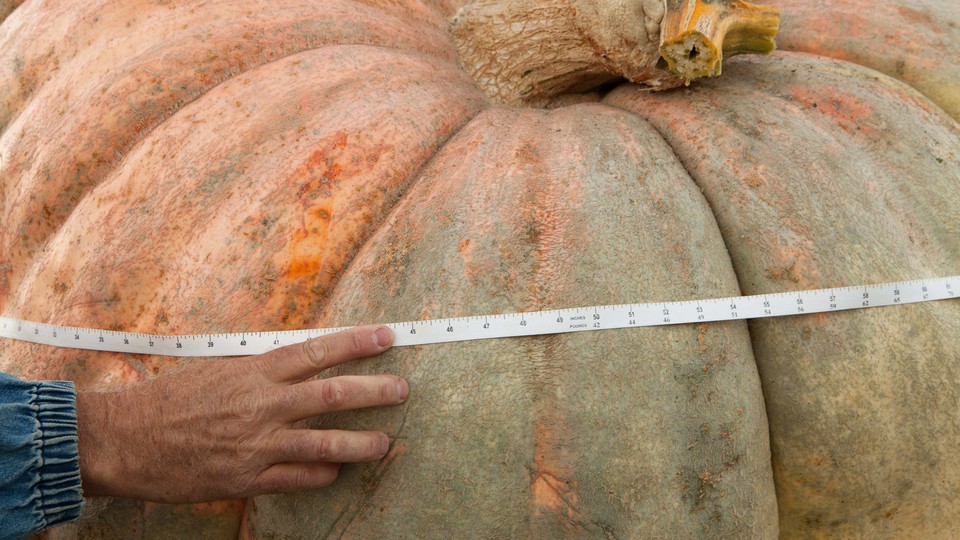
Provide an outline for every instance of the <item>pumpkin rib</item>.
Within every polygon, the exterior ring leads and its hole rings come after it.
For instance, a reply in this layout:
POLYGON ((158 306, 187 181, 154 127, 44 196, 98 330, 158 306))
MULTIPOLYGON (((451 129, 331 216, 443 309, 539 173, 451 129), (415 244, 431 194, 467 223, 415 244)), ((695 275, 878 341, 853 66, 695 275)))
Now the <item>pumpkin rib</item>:
MULTIPOLYGON (((367 232, 351 249, 350 254, 346 256, 340 270, 327 286, 328 295, 335 295, 338 286, 343 276, 350 273, 357 256, 371 240, 379 226, 389 220, 389 216, 407 199, 410 194, 416 192, 417 184, 423 173, 440 152, 442 148, 473 120, 487 109, 481 108, 465 116, 459 126, 446 133, 444 138, 436 140, 436 149, 415 169, 406 175, 406 181, 401 183, 404 187, 394 196, 390 205, 386 206, 375 215, 374 220, 370 222, 367 232)), ((325 318, 319 315, 306 325, 315 328, 331 326, 320 322, 325 318)))
MULTIPOLYGON (((338 369, 336 373, 403 373, 417 394, 404 411, 380 409, 346 412, 314 420, 312 427, 378 426, 393 435, 402 424, 404 436, 393 443, 394 460, 373 492, 369 485, 382 471, 378 464, 344 466, 332 493, 302 493, 257 498, 247 514, 251 537, 313 536, 343 511, 360 512, 349 529, 332 533, 375 538, 400 530, 411 537, 437 537, 437 518, 457 537, 549 538, 614 533, 621 537, 695 535, 707 524, 716 533, 751 530, 758 537, 773 537, 777 520, 762 398, 745 322, 703 327, 681 326, 608 335, 588 333, 404 348, 338 369), (304 506, 314 510, 309 517, 292 520, 304 506), (629 445, 630 451, 606 452, 614 444, 629 445)), ((594 104, 548 111, 489 108, 460 131, 433 160, 417 184, 418 195, 397 206, 356 258, 326 308, 330 325, 482 314, 648 299, 694 298, 736 291, 733 272, 704 198, 660 137, 646 122, 617 108, 594 104), (643 255, 659 263, 637 267, 643 255)))
MULTIPOLYGON (((127 139, 121 134, 119 138, 123 141, 123 149, 119 154, 116 147, 113 152, 106 153, 106 161, 94 154, 92 159, 95 163, 94 168, 100 171, 99 176, 95 171, 91 184, 78 188, 74 183, 68 190, 61 189, 55 190, 57 200, 44 205, 44 218, 38 226, 50 230, 59 227, 80 200, 84 197, 86 192, 106 177, 110 170, 114 168, 137 142, 144 139, 158 126, 164 122, 171 120, 178 111, 230 79, 252 72, 258 67, 264 66, 276 61, 281 61, 296 54, 335 45, 352 45, 350 44, 333 43, 294 52, 261 64, 252 64, 247 71, 242 71, 232 76, 218 80, 199 92, 191 94, 187 100, 178 99, 176 108, 166 116, 162 115, 144 129, 137 130, 135 137, 127 139), (54 208, 52 215, 48 208, 54 208)), ((0 293, 4 290, 3 284, 9 282, 16 274, 15 269, 8 268, 0 258, 0 273, 4 279, 0 279, 0 293)), ((23 175, 13 171, 5 171, 4 162, 0 158, 0 176, 7 174, 9 178, 17 178, 21 189, 13 190, 14 193, 24 193, 24 188, 20 180, 23 175)), ((0 210, 4 210, 4 215, 10 217, 10 209, 6 207, 9 190, 0 190, 0 210)), ((79 126, 79 131, 86 132, 96 130, 89 125, 98 126, 103 125, 103 118, 91 118, 87 126, 79 126)), ((78 159, 73 165, 77 168, 77 172, 87 167, 87 162, 78 159)), ((0 239, 0 253, 10 253, 13 246, 3 246, 0 239)), ((0 153, 3 149, 4 126, 0 126, 0 153)), ((45 241, 34 241, 34 251, 40 251, 45 241)), ((169 61, 168 52, 164 50, 161 56, 165 64, 169 61)), ((45 130, 43 133, 38 132, 37 137, 42 139, 50 136, 45 130)), ((50 124, 41 120, 30 124, 46 126, 50 124)), ((116 135, 108 133, 104 138, 109 141, 114 139, 116 135)), ((4 308, 3 295, 0 295, 0 309, 4 308)), ((34 187, 28 186, 30 193, 34 193, 34 187)), ((106 88, 105 83, 100 81, 101 88, 106 88)), ((130 74, 132 68, 121 75, 130 74)), ((120 124, 127 123, 121 118, 120 124)), ((399 47, 395 50, 406 50, 399 47)), ((29 211, 23 212, 29 216, 29 211)), ((100 147, 99 143, 93 147, 100 147)), ((31 145, 27 140, 26 145, 31 145)), ((17 248, 22 249, 22 244, 17 248)), ((134 83, 134 87, 140 86, 134 83)))
POLYGON ((240 80, 183 110, 192 122, 222 121, 220 114, 236 111, 232 99, 251 100, 250 107, 261 112, 246 121, 279 128, 271 131, 255 130, 222 139, 239 141, 224 147, 216 137, 195 148, 179 150, 183 134, 169 123, 136 146, 122 166, 74 212, 49 245, 49 252, 32 262, 46 273, 29 272, 32 281, 13 285, 20 293, 7 309, 28 318, 92 321, 102 327, 174 332, 200 327, 219 331, 299 328, 296 320, 281 322, 279 309, 296 300, 302 313, 312 299, 313 274, 295 275, 290 270, 311 242, 301 243, 298 214, 307 216, 330 200, 344 206, 323 219, 338 224, 317 273, 326 279, 329 264, 339 269, 338 257, 350 256, 383 204, 391 205, 395 192, 448 137, 487 103, 462 72, 432 57, 368 46, 347 46, 307 52, 299 59, 266 67, 267 81, 288 76, 299 86, 286 85, 283 94, 240 80), (198 283, 178 293, 207 296, 206 286, 219 291, 221 303, 233 297, 234 315, 213 324, 198 320, 177 322, 184 314, 168 307, 155 321, 135 308, 146 305, 148 315, 158 309, 154 289, 173 291, 179 265, 170 263, 186 258, 202 262, 208 253, 190 246, 214 246, 214 265, 237 276, 237 284, 198 283), (96 268, 116 268, 148 280, 149 286, 128 290, 119 303, 111 292, 121 285, 71 283, 64 275, 73 272, 96 276, 96 268), (336 110, 385 88, 393 90, 390 99, 372 109, 387 119, 381 121, 360 110, 345 119, 336 110), (255 273, 253 265, 268 262, 286 277, 279 283, 264 283, 263 295, 244 279, 255 273), (382 80, 374 86, 364 80, 351 59, 351 73, 319 69, 326 64, 345 65, 337 59, 363 58, 368 76, 382 80), (121 233, 137 224, 149 228, 163 249, 137 247, 137 239, 121 233), (291 111, 300 103, 307 104, 302 122, 284 126, 285 111, 272 112, 278 100, 287 100, 291 111), (137 212, 126 215, 102 209, 118 197, 137 200, 137 212), (243 218, 262 213, 286 216, 264 232, 257 219, 249 223, 243 218), (273 247, 268 253, 247 254, 248 235, 273 247), (40 294, 59 306, 52 313, 32 311, 40 294), (257 148, 241 162, 231 162, 232 148, 257 148), (70 255, 74 241, 99 237, 101 245, 84 242, 80 254, 70 255), (331 186, 344 182, 330 195, 312 198, 324 191, 328 175, 331 186), (92 291, 107 291, 97 306, 87 301, 92 291), (296 156, 296 161, 275 163, 274 152, 296 156), (237 213, 237 197, 256 200, 237 213), (254 309, 267 310, 263 317, 246 320, 254 309), (332 91, 340 81, 353 81, 351 86, 332 91), (64 306, 84 304, 81 310, 69 313, 64 306), (419 81, 430 75, 435 84, 423 86, 419 81), (257 92, 271 96, 258 106, 257 92), (163 248, 162 238, 179 238, 163 248), (402 67, 390 77, 382 70, 402 67), (92 232, 99 229, 117 232, 105 235, 92 232), (248 263, 236 258, 256 254, 248 263), (241 187, 255 181, 256 191, 241 187), (286 143, 269 141, 280 137, 288 138, 286 143), (256 162, 267 163, 242 172, 256 162), (405 103, 420 103, 412 111, 405 103), (231 243, 225 247, 222 230, 231 243))
MULTIPOLYGON (((628 87, 616 90, 607 98, 638 112, 666 133, 713 207, 745 295, 951 274, 960 262, 960 245, 956 243, 960 206, 950 195, 960 180, 960 128, 947 114, 907 85, 867 68, 803 53, 784 53, 740 60, 728 66, 735 75, 718 84, 710 80, 681 94, 651 97, 628 87)), ((950 452, 960 433, 955 386, 939 382, 958 379, 960 360, 955 337, 960 331, 959 304, 931 303, 892 308, 750 321, 751 340, 762 382, 768 416, 783 536, 884 536, 908 529, 923 537, 960 526, 960 512, 950 496, 960 485, 960 460, 950 452)))
MULTIPOLYGON (((28 20, 24 28, 0 27, 12 33, 5 37, 18 44, 17 35, 33 32, 23 52, 15 46, 0 49, 1 87, 31 83, 27 92, 5 91, 12 103, 2 103, 4 109, 0 109, 0 136, 13 119, 12 113, 59 74, 72 67, 99 85, 88 93, 96 95, 103 91, 104 84, 95 80, 115 64, 112 49, 129 49, 125 64, 141 59, 142 80, 128 86, 122 95, 142 93, 156 84, 187 87, 196 83, 208 84, 212 74, 220 73, 221 81, 230 77, 222 74, 240 73, 251 58, 255 67, 258 54, 269 58, 276 52, 284 56, 330 44, 355 42, 370 45, 390 43, 402 50, 420 50, 454 62, 457 58, 453 46, 438 20, 427 28, 420 27, 414 16, 386 6, 375 6, 352 0, 328 0, 318 12, 311 3, 300 0, 285 0, 283 4, 274 4, 272 11, 256 13, 255 20, 241 2, 204 4, 188 11, 163 11, 158 22, 148 18, 141 24, 132 24, 112 38, 109 48, 70 46, 72 42, 97 33, 92 27, 77 36, 54 34, 46 29, 68 16, 77 18, 65 21, 68 27, 91 26, 104 17, 95 3, 84 7, 89 11, 79 11, 71 5, 62 16, 54 11, 51 22, 44 19, 49 10, 41 11, 37 21, 28 20), (171 65, 184 65, 189 77, 174 72, 172 84, 164 78, 171 65), (283 18, 270 18, 276 12, 282 13, 283 18), (78 58, 86 64, 77 67, 78 58), (215 27, 207 26, 221 20, 215 27)), ((105 13, 119 19, 123 17, 123 10, 112 9, 105 13)), ((29 7, 43 10, 39 2, 29 7)), ((134 5, 141 0, 124 0, 134 5)), ((176 95, 167 101, 175 103, 176 95)), ((157 99, 153 93, 146 98, 157 99)))
MULTIPOLYGON (((176 99, 175 107, 171 112, 162 106, 149 107, 158 114, 151 120, 137 120, 138 115, 134 109, 125 109, 118 119, 109 114, 68 115, 72 122, 61 129, 87 135, 74 143, 79 149, 72 160, 52 160, 53 167, 40 171, 23 168, 14 159, 0 160, 0 178, 16 179, 21 188, 0 190, 0 208, 8 218, 20 225, 27 224, 25 236, 15 238, 17 245, 4 245, 0 239, 0 252, 14 258, 12 268, 6 268, 0 258, 0 268, 8 277, 0 282, 0 293, 4 290, 2 281, 10 282, 23 271, 17 261, 30 258, 42 249, 48 233, 61 225, 83 197, 113 170, 136 143, 147 137, 158 126, 173 119, 178 111, 227 81, 252 74, 257 69, 299 54, 332 46, 349 45, 329 43, 259 64, 249 63, 246 71, 216 81, 187 96, 176 99), (29 180, 30 171, 35 176, 44 174, 60 180, 62 185, 46 186, 47 197, 39 202, 32 200, 39 189, 29 180), (113 151, 89 152, 87 148, 100 148, 113 146, 113 151), (44 218, 31 223, 42 207, 44 218), (122 144, 118 147, 112 144, 118 141, 122 144)), ((4 141, 9 142, 8 154, 16 155, 19 148, 47 147, 49 152, 61 153, 62 149, 50 137, 50 125, 57 125, 55 110, 39 109, 37 113, 17 118, 11 125, 14 131, 0 135, 0 153, 4 150, 4 141)), ((155 61, 164 66, 171 64, 168 48, 146 54, 146 59, 127 62, 128 67, 116 75, 114 79, 96 80, 96 88, 119 88, 114 92, 109 92, 95 104, 83 103, 90 110, 106 109, 121 96, 145 87, 138 81, 155 61)), ((441 61, 447 61, 442 57, 417 51, 411 51, 441 61)), ((411 49, 383 46, 388 50, 407 52, 411 49)), ((55 90, 48 89, 40 92, 47 94, 55 90)), ((5 305, 0 297, 0 310, 5 305)), ((148 104, 153 98, 147 95, 148 104)))
MULTIPOLYGON (((432 162, 436 159, 448 142, 455 139, 459 133, 468 127, 473 120, 492 108, 488 107, 476 111, 457 128, 451 132, 432 155, 420 165, 418 169, 408 176, 409 180, 407 186, 399 195, 391 206, 383 210, 377 217, 369 232, 357 246, 343 266, 343 271, 336 281, 330 285, 330 295, 335 297, 342 275, 348 275, 354 270, 353 265, 357 259, 357 255, 367 249, 369 244, 373 239, 379 225, 390 222, 394 213, 398 212, 409 194, 417 191, 417 184, 423 182, 424 172, 430 169, 432 162)), ((330 323, 326 316, 321 315, 313 321, 313 327, 337 327, 345 325, 341 323, 330 323)), ((365 323, 357 322, 350 325, 365 323)))
POLYGON ((780 49, 816 54, 847 61, 871 68, 903 81, 917 89, 941 107, 956 120, 960 122, 960 15, 955 0, 822 0, 757 0, 762 3, 778 7, 790 14, 782 26, 778 40, 780 49))
MULTIPOLYGON (((638 113, 636 109, 632 109, 628 106, 626 100, 612 99, 602 99, 601 104, 618 109, 643 119, 648 122, 651 128, 660 135, 665 145, 670 151, 677 162, 682 163, 690 176, 692 182, 702 191, 702 187, 693 174, 689 173, 690 169, 673 142, 669 137, 669 132, 660 124, 651 121, 643 115, 638 113)), ((726 252, 730 252, 729 238, 723 231, 717 218, 717 209, 713 206, 714 202, 711 198, 704 196, 704 200, 717 226, 721 231, 720 239, 726 252)), ((745 289, 740 281, 740 277, 734 265, 734 277, 737 283, 737 290, 730 295, 732 296, 742 295, 745 289)), ((624 85, 610 91, 610 96, 616 96, 623 91, 624 85)), ((686 89, 671 89, 664 92, 682 92, 686 89)))
MULTIPOLYGON (((843 78, 848 77, 852 71, 876 87, 886 89, 891 102, 905 103, 910 109, 904 114, 912 114, 916 111, 922 111, 937 121, 938 126, 953 132, 960 139, 960 123, 955 122, 945 111, 916 89, 904 82, 867 67, 858 65, 853 71, 849 66, 830 57, 800 52, 777 52, 772 57, 778 62, 785 58, 791 58, 816 66, 818 73, 843 78)), ((676 148, 685 144, 683 138, 677 135, 678 129, 673 122, 666 122, 656 117, 656 113, 643 110, 644 105, 638 101, 631 109, 632 102, 621 97, 626 94, 625 86, 613 90, 604 103, 620 108, 650 120, 652 125, 664 138, 689 171, 698 170, 699 163, 694 155, 682 156, 676 148)), ((836 124, 832 125, 833 129, 814 126, 823 146, 828 148, 849 138, 852 131, 861 129, 862 119, 856 116, 857 112, 849 113, 839 109, 828 114, 835 115, 836 124)), ((765 99, 775 99, 777 103, 763 106, 765 111, 786 111, 801 115, 811 108, 817 109, 818 105, 812 96, 803 95, 798 92, 792 95, 780 94, 765 95, 765 99)), ((940 242, 945 246, 952 246, 950 239, 960 235, 960 215, 946 218, 934 228, 929 228, 928 235, 940 234, 940 242)), ((705 84, 720 93, 719 88, 730 94, 736 86, 733 82, 717 85, 705 84)), ((925 214, 942 216, 951 209, 945 204, 925 214)), ((692 176, 698 185, 705 190, 709 184, 703 180, 706 176, 692 176)), ((837 106, 826 100, 819 100, 823 111, 837 106)), ((809 282, 797 284, 806 288, 819 288, 822 284, 809 282)), ((767 291, 751 291, 753 287, 747 286, 742 289, 748 294, 762 293, 767 291)), ((698 89, 681 89, 674 92, 695 93, 698 89)), ((741 96, 726 97, 729 103, 735 103, 741 96)), ((945 152, 935 159, 942 161, 950 155, 945 152)), ((720 209, 712 207, 715 216, 721 215, 720 209)), ((933 271, 923 277, 935 277, 938 271, 933 271)), ((708 203, 714 205, 715 198, 707 197, 708 203)), ((901 186, 907 188, 914 184, 907 183, 901 186)), ((897 276, 887 276, 892 281, 897 276)), ((912 276, 901 276, 904 280, 912 276)))
MULTIPOLYGON (((241 63, 240 70, 224 69, 229 75, 215 80, 212 84, 203 87, 198 91, 188 92, 186 100, 174 94, 169 100, 175 104, 168 116, 157 117, 153 126, 170 119, 175 112, 212 89, 229 80, 249 73, 259 67, 294 56, 300 53, 331 46, 348 45, 381 46, 402 51, 413 50, 397 45, 393 46, 361 41, 351 42, 342 42, 332 41, 320 45, 294 49, 284 52, 281 56, 273 58, 261 63, 241 63)), ((129 73, 136 71, 143 71, 151 75, 152 71, 146 67, 156 63, 166 66, 172 63, 169 50, 156 51, 151 49, 154 54, 148 56, 146 52, 133 60, 127 60, 126 65, 133 64, 135 60, 147 56, 140 65, 136 65, 119 74, 116 79, 137 77, 129 73), (158 56, 162 61, 157 62, 158 56)), ((18 109, 16 113, 7 118, 5 122, 0 122, 0 137, 4 137, 6 129, 14 124, 22 109, 18 109)), ((187 58, 184 63, 202 74, 204 69, 195 67, 192 59, 187 58)), ((438 58, 453 61, 453 52, 446 58, 438 54, 430 54, 438 58)), ((108 86, 104 81, 98 81, 100 93, 104 93, 104 88, 108 86)), ((183 40, 177 36, 167 41, 179 45, 183 40)), ((143 87, 148 85, 137 83, 133 83, 128 86, 135 88, 143 87)), ((201 75, 196 77, 188 77, 187 80, 203 80, 205 76, 201 75)), ((119 84, 112 79, 109 86, 115 86, 119 84)), ((40 90, 51 81, 47 80, 41 85, 40 90)), ((97 94, 96 90, 91 89, 90 93, 97 94)), ((24 97, 34 96, 32 92, 24 97)), ((226 42, 233 36, 227 36, 226 42)), ((133 143, 128 141, 127 146, 133 143)), ((127 95, 125 90, 122 95, 127 95)), ((167 112, 167 108, 161 110, 167 112)), ((419 51, 429 54, 425 51, 419 51)))

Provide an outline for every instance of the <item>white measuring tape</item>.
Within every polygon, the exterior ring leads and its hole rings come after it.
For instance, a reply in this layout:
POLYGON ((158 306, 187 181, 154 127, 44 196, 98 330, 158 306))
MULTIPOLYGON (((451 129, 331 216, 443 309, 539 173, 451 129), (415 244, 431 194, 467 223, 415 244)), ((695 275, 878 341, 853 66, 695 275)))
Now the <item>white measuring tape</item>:
MULTIPOLYGON (((395 332, 395 346, 423 345, 450 342, 602 330, 786 316, 878 307, 957 298, 955 291, 960 285, 960 276, 848 287, 686 301, 596 306, 529 312, 426 320, 386 324, 395 332)), ((217 334, 171 335, 155 335, 64 326, 0 317, 0 337, 59 347, 115 352, 187 357, 238 356, 257 354, 345 329, 338 328, 217 334)))

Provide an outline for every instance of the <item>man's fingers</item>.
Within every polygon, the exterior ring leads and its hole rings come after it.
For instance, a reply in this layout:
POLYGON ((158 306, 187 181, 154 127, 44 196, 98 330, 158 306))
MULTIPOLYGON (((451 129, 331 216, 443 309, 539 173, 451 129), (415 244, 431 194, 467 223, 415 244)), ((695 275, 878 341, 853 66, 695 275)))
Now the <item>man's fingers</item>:
POLYGON ((260 474, 254 487, 255 492, 248 495, 254 495, 295 491, 309 489, 315 489, 328 486, 336 479, 340 467, 340 463, 277 463, 266 469, 260 474))
POLYGON ((333 412, 379 406, 396 405, 404 402, 409 394, 409 388, 405 380, 395 375, 370 375, 368 376, 344 376, 325 379, 307 381, 276 389, 274 408, 277 420, 288 423, 323 414, 333 412))
POLYGON ((388 327, 371 325, 354 328, 278 349, 262 356, 261 361, 266 362, 262 370, 276 382, 298 382, 309 378, 326 369, 350 360, 372 356, 382 353, 392 345, 394 335, 388 327))
POLYGON ((283 431, 273 441, 270 457, 277 462, 334 462, 339 463, 372 461, 382 458, 389 450, 389 441, 386 435, 380 432, 366 431, 320 430, 299 429, 283 431))

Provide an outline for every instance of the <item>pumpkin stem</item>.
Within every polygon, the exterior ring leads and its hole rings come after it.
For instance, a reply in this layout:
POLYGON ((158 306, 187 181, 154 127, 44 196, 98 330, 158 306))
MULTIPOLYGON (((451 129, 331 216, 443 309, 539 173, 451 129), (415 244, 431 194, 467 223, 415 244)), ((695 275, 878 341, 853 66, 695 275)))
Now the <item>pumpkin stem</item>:
POLYGON ((662 29, 660 52, 670 72, 688 82, 703 76, 716 76, 720 74, 724 57, 747 53, 768 53, 775 49, 775 37, 779 28, 779 11, 775 8, 755 5, 739 0, 667 0, 667 8, 662 29))
POLYGON ((559 103, 572 95, 589 92, 606 83, 623 78, 656 90, 680 86, 699 76, 719 74, 722 57, 743 53, 772 51, 779 24, 777 9, 756 6, 736 0, 473 0, 457 12, 452 22, 452 30, 462 65, 474 78, 480 87, 493 101, 507 104, 540 106, 559 103))

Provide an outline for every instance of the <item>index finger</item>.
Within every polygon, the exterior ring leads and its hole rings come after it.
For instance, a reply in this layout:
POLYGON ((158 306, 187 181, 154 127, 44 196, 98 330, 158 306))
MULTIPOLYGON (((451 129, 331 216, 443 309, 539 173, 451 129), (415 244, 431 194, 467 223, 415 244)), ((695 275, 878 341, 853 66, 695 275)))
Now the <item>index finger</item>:
POLYGON ((393 342, 393 333, 388 327, 381 325, 369 325, 349 329, 281 348, 262 355, 258 360, 262 362, 263 371, 275 382, 296 383, 309 378, 328 368, 351 360, 373 356, 388 350, 393 342))

